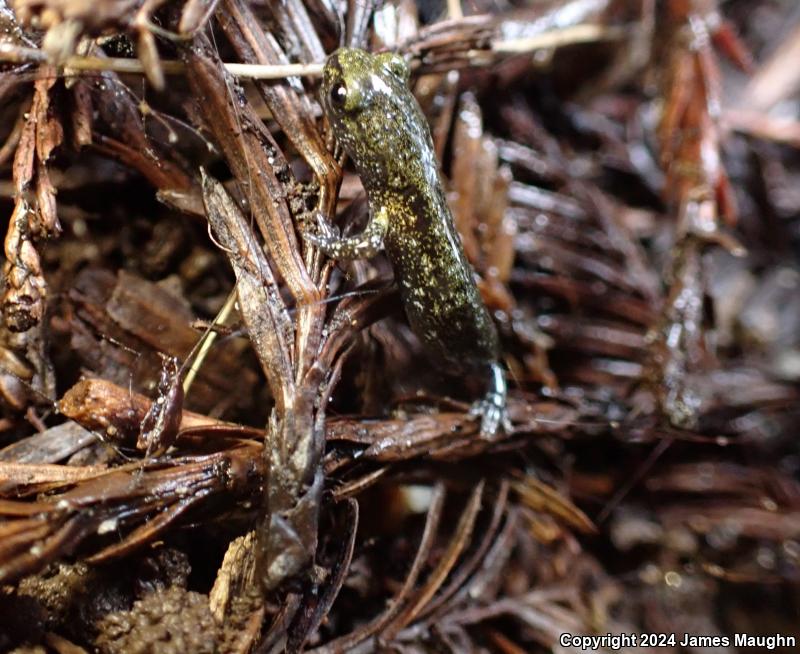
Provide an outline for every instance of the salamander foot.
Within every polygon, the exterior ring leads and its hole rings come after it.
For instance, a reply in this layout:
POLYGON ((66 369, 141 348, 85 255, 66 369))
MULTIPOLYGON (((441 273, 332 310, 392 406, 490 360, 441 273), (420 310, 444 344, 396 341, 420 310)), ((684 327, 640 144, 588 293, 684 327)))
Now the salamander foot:
POLYGON ((329 254, 341 240, 340 232, 336 226, 329 223, 319 212, 315 212, 314 217, 316 228, 316 232, 312 232, 308 226, 301 233, 304 240, 314 246, 329 254))
POLYGON ((510 434, 513 428, 507 412, 507 392, 505 378, 503 371, 499 364, 492 364, 491 368, 492 378, 491 388, 482 399, 474 403, 470 410, 470 415, 476 417, 480 416, 481 424, 480 434, 483 439, 494 440, 499 436, 501 427, 505 433, 510 434))

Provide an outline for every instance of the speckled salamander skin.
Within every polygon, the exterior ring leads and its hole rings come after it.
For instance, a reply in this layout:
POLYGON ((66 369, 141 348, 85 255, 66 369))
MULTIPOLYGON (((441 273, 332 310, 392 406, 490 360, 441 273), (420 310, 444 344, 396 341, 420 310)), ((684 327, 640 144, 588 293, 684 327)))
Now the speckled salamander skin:
POLYGON ((442 364, 456 371, 474 371, 487 377, 489 392, 473 409, 482 418, 481 429, 483 436, 493 436, 505 421, 506 385, 500 359, 497 333, 476 286, 474 273, 466 258, 442 186, 429 128, 408 86, 408 67, 401 57, 390 53, 373 55, 362 50, 342 48, 327 58, 320 97, 336 138, 353 161, 368 195, 371 214, 369 224, 361 234, 341 239, 331 228, 321 224, 321 234, 306 234, 306 238, 335 259, 368 258, 384 247, 391 261, 409 324, 426 348, 442 364))

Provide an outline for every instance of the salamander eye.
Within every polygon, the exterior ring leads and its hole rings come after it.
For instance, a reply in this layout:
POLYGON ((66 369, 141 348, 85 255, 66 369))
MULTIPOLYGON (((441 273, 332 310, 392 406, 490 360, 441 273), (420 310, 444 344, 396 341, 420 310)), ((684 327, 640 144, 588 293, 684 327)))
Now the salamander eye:
POLYGON ((329 95, 331 106, 339 110, 343 109, 345 105, 347 97, 347 89, 343 82, 336 82, 331 89, 329 95))

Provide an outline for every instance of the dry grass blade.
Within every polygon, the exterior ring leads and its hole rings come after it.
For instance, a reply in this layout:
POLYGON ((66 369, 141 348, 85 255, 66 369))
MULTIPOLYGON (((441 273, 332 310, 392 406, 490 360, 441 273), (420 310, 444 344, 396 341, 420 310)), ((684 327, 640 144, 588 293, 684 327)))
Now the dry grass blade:
POLYGON ((12 463, 2 462, 0 466, 0 484, 11 485, 19 491, 30 485, 65 485, 92 478, 106 470, 106 466, 97 466, 83 467, 40 464, 12 463))
POLYGON ((296 300, 302 305, 313 305, 319 298, 319 293, 309 277, 302 260, 291 216, 285 200, 287 189, 277 177, 287 178, 291 176, 288 165, 269 132, 259 127, 260 120, 248 103, 238 104, 232 94, 235 87, 230 79, 226 79, 219 61, 213 55, 208 43, 201 39, 196 39, 197 43, 193 51, 187 55, 188 78, 197 96, 213 100, 201 105, 205 121, 224 153, 242 188, 246 190, 256 223, 267 245, 278 274, 287 284, 296 300), (262 171, 260 175, 253 175, 254 170, 262 171))
POLYGON ((463 587, 466 581, 481 564, 489 549, 498 536, 498 531, 504 516, 506 515, 509 486, 508 482, 503 480, 497 493, 490 523, 485 530, 484 535, 478 546, 468 560, 464 562, 452 576, 447 586, 442 589, 438 596, 428 603, 421 612, 420 617, 425 617, 436 614, 440 609, 445 611, 449 600, 463 587))
POLYGON ((347 532, 340 544, 333 567, 329 574, 327 582, 320 593, 316 587, 311 594, 313 599, 307 597, 304 603, 305 607, 303 612, 291 627, 287 643, 287 652, 300 652, 309 637, 315 633, 329 612, 346 579, 351 563, 355 546, 359 515, 358 503, 354 500, 348 499, 343 504, 346 510, 347 532))
POLYGON ((485 481, 481 480, 475 487, 457 524, 453 535, 441 559, 437 565, 431 572, 427 580, 411 599, 409 605, 386 626, 381 636, 389 641, 393 640, 398 632, 413 622, 434 596, 446 579, 455 565, 462 552, 468 544, 481 504, 485 485, 485 481))
POLYGON ((204 198, 210 224, 220 245, 228 254, 237 276, 237 287, 243 316, 280 411, 289 405, 294 392, 290 346, 293 335, 292 324, 285 306, 281 299, 269 264, 258 245, 244 216, 219 182, 204 174, 203 178, 204 198))
POLYGON ((585 533, 596 533, 597 529, 590 519, 570 501, 551 487, 528 475, 521 481, 511 481, 511 488, 519 494, 523 504, 536 511, 544 511, 562 520, 576 529, 585 533))
POLYGON ((446 493, 444 485, 438 484, 433 490, 426 518, 425 526, 412 565, 405 578, 402 586, 394 597, 385 611, 365 625, 361 627, 344 637, 333 641, 313 650, 314 654, 336 654, 349 651, 360 643, 376 635, 384 632, 386 628, 396 617, 408 600, 430 555, 440 523, 446 493))
MULTIPOLYGON (((320 134, 316 128, 313 107, 305 95, 298 93, 293 83, 287 81, 281 84, 269 83, 257 83, 257 88, 281 127, 306 162, 313 170, 319 189, 318 208, 328 217, 335 213, 334 198, 340 175, 339 166, 328 151, 320 134)), ((224 11, 219 13, 221 26, 242 60, 247 63, 265 65, 287 64, 288 60, 275 41, 262 31, 250 6, 239 0, 223 0, 224 11)))
POLYGON ((468 597, 475 597, 485 599, 491 595, 492 590, 497 584, 504 568, 512 554, 514 541, 519 527, 519 511, 511 508, 506 517, 506 521, 502 529, 481 561, 480 566, 468 583, 460 588, 455 598, 449 604, 453 606, 458 606, 468 597))

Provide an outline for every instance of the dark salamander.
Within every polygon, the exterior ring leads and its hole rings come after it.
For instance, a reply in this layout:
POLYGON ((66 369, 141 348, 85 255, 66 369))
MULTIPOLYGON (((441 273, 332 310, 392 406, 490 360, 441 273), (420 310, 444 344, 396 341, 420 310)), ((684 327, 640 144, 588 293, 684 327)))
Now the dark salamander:
POLYGON ((444 194, 429 128, 415 99, 408 87, 409 69, 403 59, 391 53, 372 55, 362 50, 342 48, 330 56, 325 64, 321 100, 336 138, 353 161, 367 192, 371 213, 369 223, 362 233, 344 239, 322 219, 317 234, 305 233, 305 238, 335 260, 368 258, 385 248, 392 264, 409 324, 426 348, 443 365, 455 371, 471 371, 485 376, 489 387, 485 397, 474 405, 473 413, 481 416, 481 434, 491 439, 506 422, 506 381, 499 359, 498 335, 479 293, 472 268, 468 263, 444 194))

